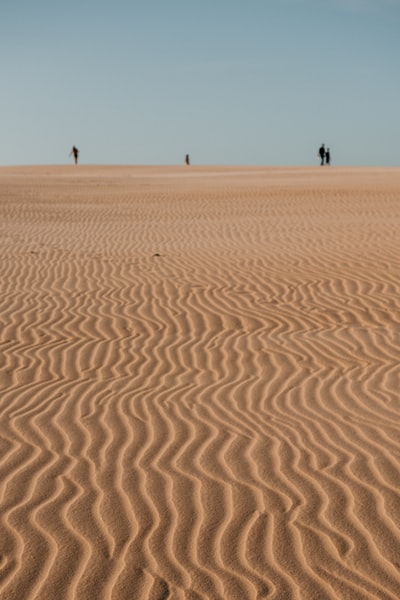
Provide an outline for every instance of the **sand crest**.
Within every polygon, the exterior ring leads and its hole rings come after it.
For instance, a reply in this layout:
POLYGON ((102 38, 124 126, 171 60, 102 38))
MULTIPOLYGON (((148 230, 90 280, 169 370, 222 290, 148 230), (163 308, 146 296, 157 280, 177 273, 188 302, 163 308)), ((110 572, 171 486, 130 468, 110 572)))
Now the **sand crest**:
POLYGON ((5 600, 201 600, 399 600, 400 589, 400 169, 156 167, 79 167, 20 167, 0 169, 1 330, 0 401, 0 599, 5 600))

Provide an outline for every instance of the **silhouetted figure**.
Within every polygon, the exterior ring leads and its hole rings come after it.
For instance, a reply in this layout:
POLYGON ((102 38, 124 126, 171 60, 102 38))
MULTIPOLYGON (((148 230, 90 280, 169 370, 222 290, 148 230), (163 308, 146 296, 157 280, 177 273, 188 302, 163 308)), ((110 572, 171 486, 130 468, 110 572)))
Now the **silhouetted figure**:
POLYGON ((330 165, 330 159, 331 161, 330 154, 330 150, 328 147, 325 154, 325 161, 326 165, 330 165))
POLYGON ((189 166, 190 165, 190 161, 189 154, 186 154, 185 159, 185 164, 189 166))
POLYGON ((319 154, 321 161, 321 166, 324 165, 325 157, 326 157, 326 153, 324 144, 323 143, 319 149, 319 154))
POLYGON ((69 155, 69 156, 73 155, 74 157, 75 164, 78 164, 78 159, 79 151, 74 145, 73 147, 69 155))

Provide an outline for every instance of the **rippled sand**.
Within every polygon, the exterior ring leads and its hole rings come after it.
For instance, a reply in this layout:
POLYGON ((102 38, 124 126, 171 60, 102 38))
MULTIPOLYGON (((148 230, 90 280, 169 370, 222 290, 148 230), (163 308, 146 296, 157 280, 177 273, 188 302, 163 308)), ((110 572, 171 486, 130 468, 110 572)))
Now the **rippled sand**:
POLYGON ((399 600, 400 589, 400 169, 156 167, 79 167, 0 168, 1 334, 0 393, 0 600, 237 600, 399 600))

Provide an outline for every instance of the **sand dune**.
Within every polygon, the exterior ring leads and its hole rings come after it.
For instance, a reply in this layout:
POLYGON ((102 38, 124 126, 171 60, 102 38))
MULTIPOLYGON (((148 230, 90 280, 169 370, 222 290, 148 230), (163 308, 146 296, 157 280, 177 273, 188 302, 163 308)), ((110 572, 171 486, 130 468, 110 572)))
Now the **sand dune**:
POLYGON ((399 600, 400 591, 400 169, 298 168, 136 167, 67 166, 0 168, 1 321, 0 418, 0 598, 6 600, 143 600, 279 600, 399 600))

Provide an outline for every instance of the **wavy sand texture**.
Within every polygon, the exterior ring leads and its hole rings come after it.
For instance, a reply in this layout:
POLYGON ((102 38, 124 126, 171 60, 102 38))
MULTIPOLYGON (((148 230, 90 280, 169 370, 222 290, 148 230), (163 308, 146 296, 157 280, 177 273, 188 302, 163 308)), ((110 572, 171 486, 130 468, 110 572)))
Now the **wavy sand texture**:
POLYGON ((0 598, 6 600, 201 600, 376 600, 399 600, 400 591, 400 169, 67 167, 4 168, 0 170, 1 329, 0 412, 0 598))

